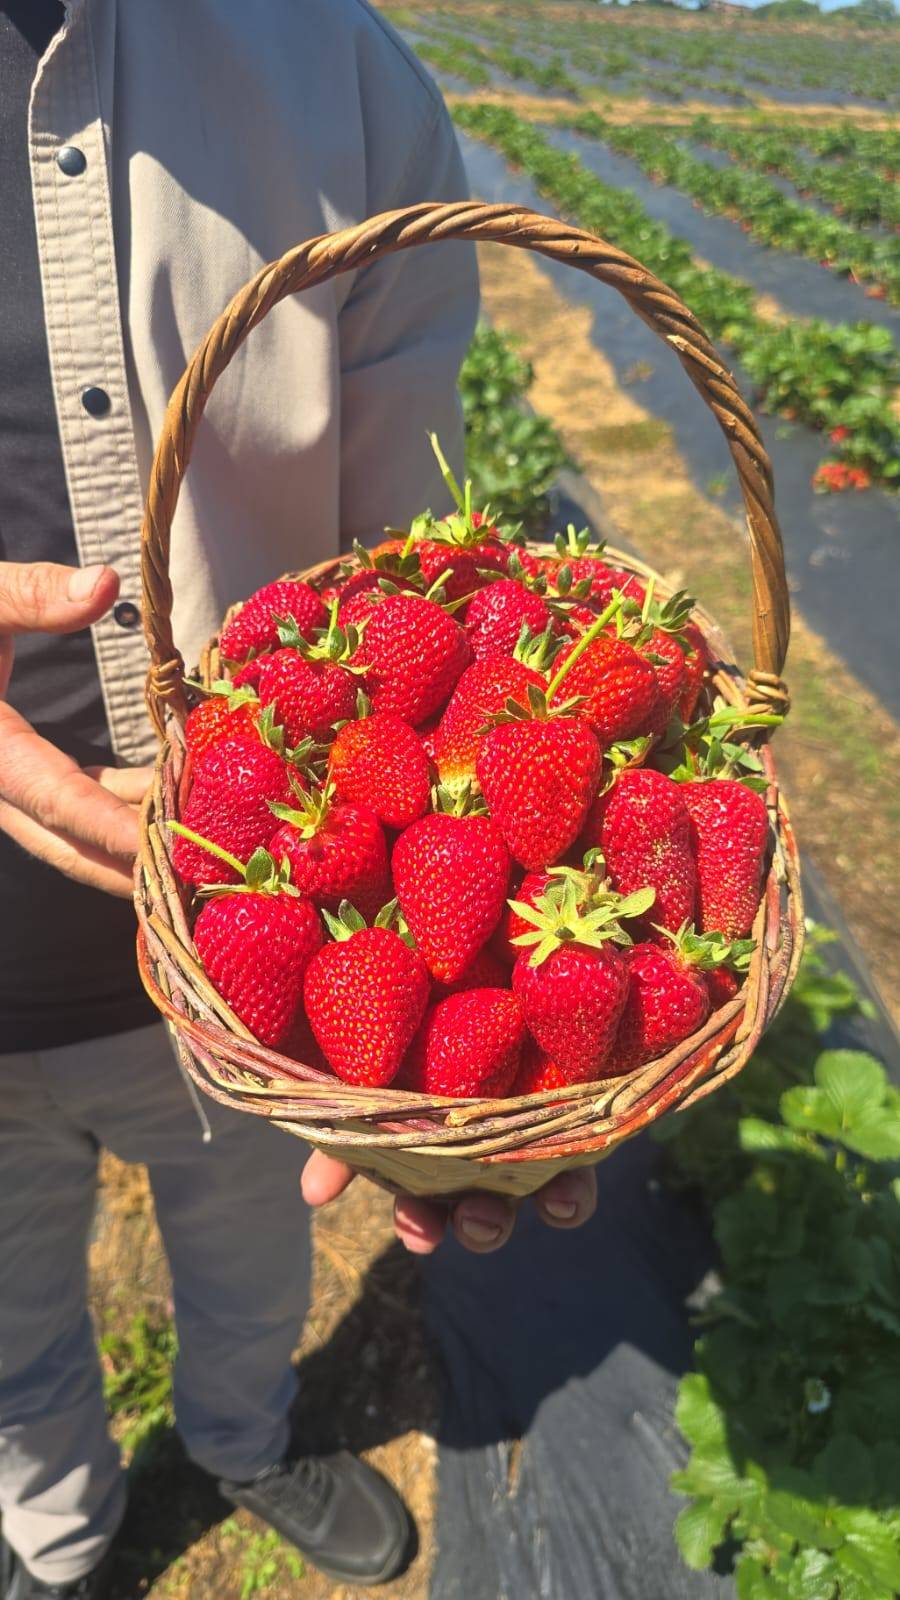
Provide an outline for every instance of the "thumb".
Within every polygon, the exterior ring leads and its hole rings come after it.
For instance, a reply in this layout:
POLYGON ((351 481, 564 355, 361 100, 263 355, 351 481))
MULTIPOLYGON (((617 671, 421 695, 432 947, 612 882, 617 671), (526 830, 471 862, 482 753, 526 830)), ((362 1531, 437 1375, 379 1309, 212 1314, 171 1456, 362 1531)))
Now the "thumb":
POLYGON ((54 633, 73 632, 88 626, 108 610, 118 594, 119 580, 113 569, 101 564, 78 568, 44 562, 32 563, 0 562, 0 635, 40 631, 54 633))

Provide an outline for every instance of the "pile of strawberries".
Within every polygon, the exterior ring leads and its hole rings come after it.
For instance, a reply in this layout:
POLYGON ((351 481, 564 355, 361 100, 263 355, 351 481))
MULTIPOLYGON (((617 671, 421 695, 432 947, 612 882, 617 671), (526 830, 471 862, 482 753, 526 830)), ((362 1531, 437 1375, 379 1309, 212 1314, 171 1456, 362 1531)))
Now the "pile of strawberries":
POLYGON ((194 893, 196 952, 215 987, 258 1040, 281 1053, 332 1072, 348 1083, 481 1098, 551 1090, 633 1071, 674 1048, 738 993, 750 955, 770 836, 759 763, 727 708, 710 700, 708 648, 684 594, 662 602, 572 528, 543 556, 478 512, 446 471, 459 509, 439 522, 427 514, 371 552, 358 550, 328 589, 286 579, 259 590, 234 615, 219 639, 223 675, 190 714, 185 729, 191 784, 171 852, 175 871, 194 893))

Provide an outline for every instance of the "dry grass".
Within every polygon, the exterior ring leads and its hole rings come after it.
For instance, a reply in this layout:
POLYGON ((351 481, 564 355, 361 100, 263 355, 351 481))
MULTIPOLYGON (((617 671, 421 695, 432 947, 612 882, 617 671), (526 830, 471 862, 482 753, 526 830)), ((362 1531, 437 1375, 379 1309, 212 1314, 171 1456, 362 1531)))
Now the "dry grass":
MULTIPOLYGON (((296 1414, 297 1434, 314 1450, 345 1446, 364 1455, 396 1484, 416 1518, 421 1543, 416 1560, 400 1579, 377 1590, 384 1600, 421 1600, 428 1593, 439 1402, 437 1367, 423 1335, 415 1264, 394 1240, 389 1197, 361 1181, 314 1223, 313 1301, 297 1354, 301 1385, 296 1414)), ((113 1583, 113 1600, 133 1600, 146 1594, 158 1600, 238 1599, 250 1572, 261 1564, 260 1524, 220 1502, 211 1481, 187 1462, 171 1429, 163 1428, 146 1451, 135 1479, 113 1583)), ((92 1306, 100 1328, 127 1337, 136 1309, 145 1312, 151 1324, 163 1324, 169 1315, 169 1280, 144 1169, 127 1167, 108 1156, 103 1159, 97 1233, 91 1255, 92 1306)), ((309 1569, 301 1579, 292 1576, 283 1559, 277 1559, 277 1571, 263 1591, 269 1600, 348 1600, 357 1594, 309 1569)), ((136 1418, 125 1414, 115 1421, 120 1440, 136 1418)))

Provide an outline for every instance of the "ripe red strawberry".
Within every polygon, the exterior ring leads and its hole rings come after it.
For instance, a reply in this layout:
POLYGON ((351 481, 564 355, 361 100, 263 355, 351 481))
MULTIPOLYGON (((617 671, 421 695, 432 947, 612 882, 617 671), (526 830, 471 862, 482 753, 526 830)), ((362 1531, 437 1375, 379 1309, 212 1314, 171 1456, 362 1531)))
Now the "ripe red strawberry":
POLYGON ((285 855, 290 863, 294 883, 318 905, 336 912, 344 899, 357 907, 364 917, 372 917, 391 895, 386 841, 380 822, 368 807, 335 801, 329 788, 306 797, 298 795, 293 806, 283 804, 272 808, 283 823, 271 840, 270 850, 279 860, 285 855))
POLYGON ((466 622, 466 631, 475 659, 483 659, 493 655, 512 656, 524 623, 534 635, 543 632, 551 622, 550 612, 542 598, 512 578, 491 582, 475 595, 468 608, 466 622))
POLYGON ((255 691, 258 689, 259 677, 262 666, 263 657, 258 657, 251 660, 233 674, 230 681, 233 690, 244 688, 249 688, 255 691))
POLYGON ((188 751, 195 761, 212 745, 225 738, 239 736, 255 737, 259 706, 251 701, 243 701, 231 707, 226 696, 215 694, 204 700, 189 712, 185 725, 185 740, 188 751))
POLYGON ((687 639, 691 647, 685 657, 685 683, 678 704, 679 715, 686 724, 691 722, 695 716, 705 680, 706 675, 711 663, 710 653, 702 632, 696 623, 688 622, 680 630, 683 637, 687 639))
POLYGON ((417 732, 394 714, 377 712, 345 724, 336 736, 330 750, 329 773, 337 793, 346 801, 364 804, 388 827, 402 829, 423 815, 430 807, 430 776, 428 760, 417 732))
POLYGON ((609 1069, 618 1073, 631 1071, 663 1055, 702 1026, 710 1010, 710 997, 704 973, 690 961, 677 937, 671 946, 666 947, 650 943, 637 944, 625 952, 629 981, 628 995, 609 1069))
POLYGON ((556 1064, 540 1050, 533 1040, 529 1039, 523 1052, 521 1068, 508 1094, 514 1098, 543 1091, 564 1088, 567 1084, 567 1080, 556 1064))
POLYGON ((344 905, 339 919, 327 918, 335 940, 324 945, 306 970, 304 993, 306 1011, 317 1041, 336 1075, 348 1083, 382 1086, 392 1082, 425 1012, 430 990, 429 974, 420 956, 391 928, 382 924, 368 927, 352 906, 344 905))
POLYGON ((697 878, 692 846, 690 818, 684 798, 684 786, 651 768, 625 768, 592 806, 584 833, 585 847, 601 849, 614 890, 628 895, 648 884, 657 891, 651 914, 652 922, 673 932, 695 917, 697 878))
POLYGON ((702 932, 719 931, 729 940, 749 935, 760 903, 769 826, 767 808, 761 795, 734 779, 713 779, 679 785, 691 819, 691 838, 698 876, 697 924, 702 932))
POLYGON ((232 620, 223 630, 219 642, 220 655, 227 661, 244 662, 250 654, 276 648, 279 642, 277 619, 294 618, 299 632, 310 639, 314 630, 327 624, 327 615, 321 598, 311 586, 301 581, 282 580, 264 586, 249 597, 232 620))
POLYGON ((580 834, 599 781, 602 762, 602 750, 589 724, 579 716, 547 716, 542 696, 532 690, 532 712, 500 721, 482 738, 476 761, 477 776, 494 821, 501 831, 512 856, 530 871, 536 871, 560 859, 580 834))
POLYGON ((574 585, 581 585, 587 582, 590 586, 584 598, 588 596, 602 607, 606 606, 612 597, 613 589, 619 586, 621 574, 608 566, 600 558, 583 555, 570 558, 561 563, 557 563, 557 567, 568 566, 574 585))
POLYGON ((392 863, 395 889, 405 919, 431 974, 442 982, 452 982, 464 972, 495 929, 504 906, 510 867, 508 852, 498 829, 487 817, 434 813, 416 821, 400 836, 394 848, 392 863))
POLYGON ((418 557, 424 586, 429 589, 441 578, 446 601, 453 602, 473 593, 482 586, 483 581, 479 576, 476 560, 470 551, 450 542, 424 539, 416 543, 415 550, 418 557))
POLYGON ((273 707, 275 720, 283 726, 288 743, 295 745, 305 738, 325 739, 335 722, 354 718, 356 705, 356 687, 353 676, 338 662, 318 659, 307 660, 295 648, 286 647, 261 660, 258 678, 258 692, 260 704, 273 707))
POLYGON ((455 980, 447 983, 436 983, 434 986, 436 998, 440 998, 469 989, 504 987, 508 985, 508 973, 497 956, 493 954, 489 946, 485 946, 475 956, 471 962, 455 980))
POLYGON ((675 636, 659 627, 655 627, 638 646, 641 653, 652 660, 658 691, 657 705, 645 731, 660 733, 664 731, 679 702, 687 681, 685 653, 675 636))
POLYGON ((404 1085, 418 1092, 443 1096, 488 1098, 506 1095, 518 1072, 526 1031, 519 1004, 509 989, 481 988, 454 994, 436 1004, 426 1014, 403 1066, 404 1085))
POLYGON ((374 568, 366 568, 350 575, 341 585, 322 595, 324 599, 332 603, 336 600, 338 605, 338 619, 343 627, 349 622, 359 621, 359 617, 353 612, 349 611, 350 603, 358 596, 364 595, 369 597, 369 605, 365 608, 361 609, 359 615, 367 614, 370 607, 371 597, 381 595, 380 583, 388 574, 374 568))
POLYGON ((308 965, 324 939, 318 915, 308 898, 299 897, 269 855, 261 850, 247 863, 245 887, 218 895, 202 908, 194 926, 194 941, 204 969, 221 996, 261 1043, 281 1051, 292 1038, 302 1015, 303 980, 308 965))
POLYGON ((423 596, 402 593, 382 599, 372 608, 355 661, 366 668, 366 690, 376 710, 391 712, 415 725, 423 722, 446 703, 460 675, 471 659, 471 651, 463 629, 443 608, 423 596))
MULTIPOLYGON (((644 732, 653 719, 658 699, 656 676, 650 663, 626 641, 603 634, 592 641, 574 661, 559 691, 549 693, 551 706, 568 697, 584 697, 579 713, 591 722, 604 748, 617 741, 631 738, 644 732)), ((576 642, 564 648, 554 665, 557 673, 567 664, 579 647, 576 642)))
POLYGON ((559 889, 550 888, 536 909, 515 902, 515 907, 532 926, 513 970, 513 991, 519 998, 528 1028, 538 1045, 555 1063, 568 1083, 587 1082, 602 1076, 612 1050, 628 990, 628 969, 613 941, 625 939, 616 917, 640 915, 652 901, 652 890, 624 899, 597 892, 592 910, 579 909, 575 881, 567 879, 559 889))
POLYGON ((508 699, 524 700, 529 686, 544 688, 546 681, 539 671, 512 657, 495 656, 475 662, 462 674, 445 709, 434 738, 434 757, 441 783, 455 789, 475 779, 477 753, 485 727, 490 717, 503 710, 508 699))
POLYGON ((639 606, 643 605, 646 594, 646 587, 637 576, 619 569, 611 569, 611 575, 614 588, 621 591, 625 598, 633 601, 639 606))
POLYGON ((704 974, 705 979, 710 998, 711 1010, 716 1010, 724 1005, 736 995, 741 985, 742 978, 729 968, 721 966, 712 969, 704 974))
POLYGON ((539 967, 531 967, 527 954, 520 955, 513 972, 513 989, 520 1001, 529 1029, 539 1045, 553 1060, 568 1083, 587 1082, 601 1077, 611 1053, 628 989, 628 974, 622 955, 612 947, 593 948, 575 943, 560 946, 539 967))
MULTIPOLYGON (((240 736, 217 741, 202 754, 195 766, 192 786, 183 814, 183 822, 195 832, 218 845, 245 862, 257 848, 267 846, 278 826, 270 802, 286 803, 291 795, 289 770, 282 758, 255 738, 240 736)), ((176 838, 171 855, 176 872, 186 882, 198 885, 238 881, 239 873, 217 863, 211 855, 187 839, 176 838)))

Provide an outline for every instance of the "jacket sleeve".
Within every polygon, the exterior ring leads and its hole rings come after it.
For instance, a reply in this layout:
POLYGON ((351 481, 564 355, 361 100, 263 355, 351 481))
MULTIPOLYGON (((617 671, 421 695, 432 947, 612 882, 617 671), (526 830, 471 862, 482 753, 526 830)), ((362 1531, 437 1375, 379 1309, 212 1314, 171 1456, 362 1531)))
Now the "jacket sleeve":
MULTIPOLYGON (((456 388, 459 368, 472 335, 478 312, 478 284, 474 245, 444 244, 416 247, 391 255, 358 274, 340 316, 341 408, 341 543, 346 549, 354 538, 372 544, 387 525, 404 527, 425 507, 440 513, 449 509, 449 501, 427 435, 434 430, 456 473, 463 473, 463 418, 456 388)), ((422 201, 466 198, 467 190, 463 164, 449 115, 435 90, 427 102, 427 118, 392 192, 383 184, 374 198, 373 210, 389 210, 422 201)))

